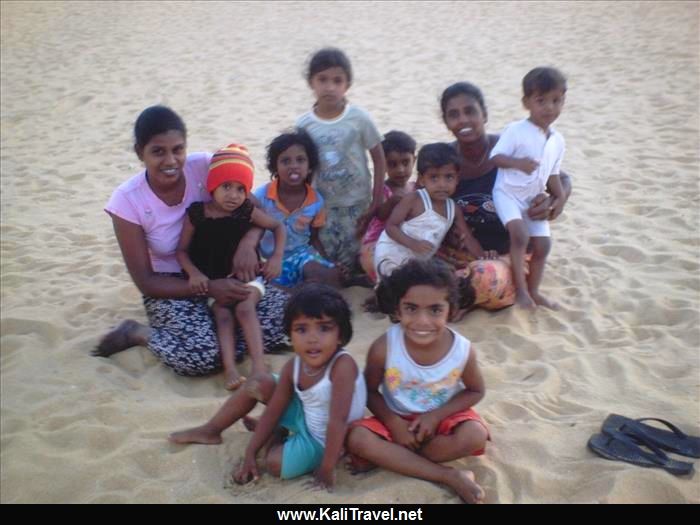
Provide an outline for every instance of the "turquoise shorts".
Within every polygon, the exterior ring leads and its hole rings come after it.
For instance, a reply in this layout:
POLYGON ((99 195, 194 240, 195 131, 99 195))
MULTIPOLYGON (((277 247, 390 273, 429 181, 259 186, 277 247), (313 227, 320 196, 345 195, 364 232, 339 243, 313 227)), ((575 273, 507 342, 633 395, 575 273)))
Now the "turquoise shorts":
POLYGON ((302 403, 295 392, 290 402, 278 424, 288 430, 290 434, 283 444, 281 479, 291 479, 313 471, 320 465, 324 452, 324 448, 310 433, 306 425, 302 403))

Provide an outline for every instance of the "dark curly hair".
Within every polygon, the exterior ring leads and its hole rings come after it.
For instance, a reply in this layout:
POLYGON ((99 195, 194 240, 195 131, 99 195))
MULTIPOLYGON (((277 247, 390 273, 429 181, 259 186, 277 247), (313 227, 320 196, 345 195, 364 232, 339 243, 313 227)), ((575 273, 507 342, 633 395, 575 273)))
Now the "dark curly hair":
POLYGON ((267 148, 267 167, 273 180, 278 176, 277 169, 277 162, 280 155, 289 148, 295 145, 299 145, 303 147, 306 153, 309 164, 309 173, 306 182, 310 184, 312 180, 319 163, 318 149, 309 134, 304 130, 300 128, 296 128, 285 132, 273 139, 267 148))
POLYGON ((415 286, 425 285, 446 290, 451 316, 461 306, 460 293, 460 287, 453 271, 448 264, 439 259, 433 258, 428 260, 412 259, 397 268, 388 276, 380 275, 379 284, 375 290, 379 311, 392 316, 397 313, 400 300, 407 293, 409 289, 415 286))
POLYGON ((301 316, 319 319, 323 316, 329 317, 335 321, 339 327, 341 346, 345 345, 351 340, 353 333, 351 320, 352 314, 350 307, 347 302, 337 290, 327 285, 318 283, 304 283, 292 295, 285 309, 283 323, 285 333, 291 338, 291 326, 294 320, 301 316))

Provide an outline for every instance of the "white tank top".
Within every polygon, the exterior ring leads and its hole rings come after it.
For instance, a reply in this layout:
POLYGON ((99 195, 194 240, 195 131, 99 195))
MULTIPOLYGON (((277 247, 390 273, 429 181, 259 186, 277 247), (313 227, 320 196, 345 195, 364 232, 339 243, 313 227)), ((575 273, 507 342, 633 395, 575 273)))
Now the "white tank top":
MULTIPOLYGON (((294 359, 293 378, 295 392, 302 402, 306 425, 312 436, 325 447, 327 427, 329 418, 332 389, 332 383, 330 379, 330 374, 337 359, 342 355, 348 355, 352 358, 348 352, 343 350, 336 353, 327 367, 321 380, 310 388, 302 391, 298 387, 300 359, 297 355, 294 359)), ((348 423, 363 417, 367 399, 367 390, 363 374, 358 365, 358 372, 349 413, 347 419, 348 423)))
POLYGON ((448 327, 455 337, 453 343, 447 354, 437 363, 426 366, 416 363, 409 355, 404 343, 404 332, 400 324, 396 324, 387 330, 387 348, 384 377, 382 385, 382 394, 389 408, 396 413, 404 415, 423 413, 433 410, 443 405, 459 392, 465 389, 461 377, 470 353, 470 341, 448 327))
POLYGON ((443 240, 453 223, 455 211, 455 204, 453 200, 448 198, 446 202, 447 218, 444 217, 433 209, 431 199, 426 189, 419 189, 416 193, 420 196, 424 206, 424 212, 417 216, 401 224, 400 228, 403 233, 416 240, 424 240, 430 242, 434 248, 429 254, 419 256, 407 247, 397 242, 390 237, 384 229, 375 245, 374 260, 376 274, 388 275, 392 273, 394 269, 411 259, 417 258, 428 259, 432 257, 440 246, 443 240))

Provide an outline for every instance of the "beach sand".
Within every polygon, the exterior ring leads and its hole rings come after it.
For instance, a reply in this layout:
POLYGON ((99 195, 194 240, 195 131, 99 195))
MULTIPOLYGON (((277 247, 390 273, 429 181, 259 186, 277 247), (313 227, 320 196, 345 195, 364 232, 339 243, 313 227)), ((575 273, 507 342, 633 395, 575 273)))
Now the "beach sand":
MULTIPOLYGON (((472 313, 454 327, 475 343, 488 390, 478 407, 494 437, 485 456, 457 461, 452 465, 473 470, 490 503, 678 503, 700 503, 700 477, 678 478, 663 471, 603 460, 585 447, 608 413, 665 418, 700 436, 700 219, 699 158, 700 7, 697 2, 384 3, 1 2, 1 26, 1 406, 0 502, 97 503, 457 503, 458 497, 441 486, 379 470, 354 477, 339 466, 335 493, 315 492, 304 486, 310 478, 282 482, 265 475, 257 485, 235 486, 226 479, 250 438, 240 422, 225 432, 223 446, 174 446, 167 442, 167 433, 206 421, 226 397, 221 375, 195 379, 178 377, 141 347, 105 360, 88 355, 102 334, 124 318, 145 319, 139 294, 126 272, 104 205, 115 187, 141 169, 132 147, 133 122, 143 108, 160 102, 178 111, 189 128, 189 151, 214 150, 233 141, 247 144, 259 169, 255 183, 265 183, 265 145, 314 102, 302 74, 308 54, 327 44, 346 50, 356 73, 348 99, 370 111, 380 130, 403 129, 422 143, 453 140, 441 122, 438 100, 443 89, 455 81, 470 80, 483 89, 489 109, 488 129, 494 133, 525 114, 520 102, 520 79, 531 67, 552 64, 569 76, 567 103, 557 125, 568 143, 564 169, 573 175, 574 193, 562 217, 553 224, 553 247, 542 288, 565 306, 560 311, 472 313)), ((390 325, 360 310, 368 290, 355 287, 344 292, 354 307, 355 336, 348 348, 363 365, 369 343, 390 325)), ((276 354, 267 360, 277 371, 288 357, 276 354)))

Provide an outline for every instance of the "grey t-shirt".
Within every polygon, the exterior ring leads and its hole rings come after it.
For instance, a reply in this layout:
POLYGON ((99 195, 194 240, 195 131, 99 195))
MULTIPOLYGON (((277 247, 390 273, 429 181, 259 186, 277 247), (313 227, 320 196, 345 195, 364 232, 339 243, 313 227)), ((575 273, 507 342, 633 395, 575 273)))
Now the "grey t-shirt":
POLYGON ((313 139, 319 151, 320 169, 313 182, 314 187, 320 192, 328 208, 347 207, 371 201, 373 178, 368 166, 367 151, 380 143, 383 137, 377 129, 369 114, 364 110, 348 103, 342 114, 334 120, 325 120, 316 116, 312 110, 297 118, 296 126, 305 129, 313 139))

